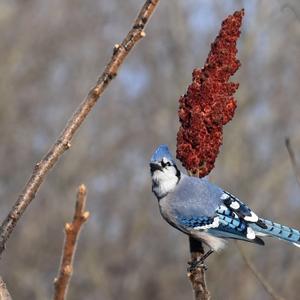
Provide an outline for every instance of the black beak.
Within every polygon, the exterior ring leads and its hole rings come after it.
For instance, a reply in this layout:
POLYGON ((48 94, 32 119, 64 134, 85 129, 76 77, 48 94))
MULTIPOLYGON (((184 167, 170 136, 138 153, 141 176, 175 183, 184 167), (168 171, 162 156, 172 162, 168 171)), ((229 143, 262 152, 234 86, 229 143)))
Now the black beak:
POLYGON ((162 168, 159 164, 155 163, 150 163, 150 167, 151 173, 153 173, 157 170, 163 171, 162 170, 162 168))

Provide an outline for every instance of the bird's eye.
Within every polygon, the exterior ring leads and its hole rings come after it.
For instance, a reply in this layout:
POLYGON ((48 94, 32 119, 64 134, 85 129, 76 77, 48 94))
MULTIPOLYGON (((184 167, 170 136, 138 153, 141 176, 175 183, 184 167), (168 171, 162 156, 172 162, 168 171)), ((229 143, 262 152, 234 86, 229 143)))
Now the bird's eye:
POLYGON ((163 168, 167 166, 171 166, 171 163, 167 161, 168 162, 164 162, 162 159, 161 164, 161 165, 163 168))

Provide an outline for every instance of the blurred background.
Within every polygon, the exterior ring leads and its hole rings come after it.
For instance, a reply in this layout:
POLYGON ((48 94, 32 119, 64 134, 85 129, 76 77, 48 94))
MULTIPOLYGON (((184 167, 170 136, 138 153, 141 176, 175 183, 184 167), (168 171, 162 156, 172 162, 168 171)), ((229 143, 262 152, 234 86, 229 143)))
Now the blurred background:
MULTIPOLYGON (((148 165, 149 156, 158 144, 167 143, 175 151, 178 126, 177 110, 179 97, 186 91, 194 67, 201 67, 220 28, 221 21, 229 14, 244 7, 246 11, 239 46, 239 56, 242 66, 233 80, 241 83, 237 94, 238 106, 235 117, 225 129, 223 146, 210 179, 238 196, 261 215, 300 228, 300 189, 296 181, 284 143, 285 137, 289 136, 300 161, 300 109, 299 90, 300 68, 300 2, 296 0, 184 0, 161 1, 146 30, 147 35, 130 54, 120 71, 74 139, 70 150, 65 154, 45 181, 36 197, 11 236, 1 262, 1 273, 14 299, 50 299, 53 288, 53 280, 57 273, 64 236, 64 223, 72 218, 77 186, 84 182, 88 188, 87 208, 92 213, 80 236, 68 299, 174 299, 192 299, 192 291, 185 272, 189 255, 187 237, 167 225, 160 216, 156 200, 152 194, 148 165)), ((55 140, 76 107, 83 99, 111 56, 113 46, 124 38, 144 1, 140 0, 63 0, 0 1, 0 162, 0 216, 2 221, 15 202, 33 167, 55 140)), ((213 299, 271 299, 245 265, 233 241, 224 252, 208 258, 207 280, 213 299)), ((299 299, 300 288, 299 249, 282 242, 269 239, 264 248, 248 244, 241 245, 257 268, 278 292, 287 299, 299 299)))

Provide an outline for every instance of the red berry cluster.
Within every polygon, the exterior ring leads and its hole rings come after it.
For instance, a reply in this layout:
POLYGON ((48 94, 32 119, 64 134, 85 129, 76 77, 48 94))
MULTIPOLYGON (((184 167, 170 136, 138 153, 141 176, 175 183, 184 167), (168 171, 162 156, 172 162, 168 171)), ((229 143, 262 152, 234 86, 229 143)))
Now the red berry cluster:
POLYGON ((221 29, 215 41, 211 46, 211 50, 206 61, 205 66, 201 69, 194 69, 193 74, 193 81, 189 86, 185 95, 180 98, 179 103, 179 117, 181 125, 177 135, 177 157, 182 163, 187 170, 200 177, 206 176, 212 170, 222 142, 223 131, 222 127, 232 119, 236 108, 236 100, 232 97, 238 87, 237 83, 229 82, 229 78, 238 70, 240 63, 236 56, 237 52, 236 42, 239 36, 244 10, 241 10, 228 17, 223 21, 221 29))

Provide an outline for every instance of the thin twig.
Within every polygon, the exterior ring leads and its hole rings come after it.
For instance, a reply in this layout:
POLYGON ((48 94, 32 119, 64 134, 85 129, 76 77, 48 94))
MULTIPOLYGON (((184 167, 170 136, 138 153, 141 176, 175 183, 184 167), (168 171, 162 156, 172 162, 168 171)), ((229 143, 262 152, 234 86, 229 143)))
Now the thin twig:
POLYGON ((277 295, 277 294, 272 287, 265 279, 263 275, 257 270, 255 266, 247 256, 241 246, 237 243, 236 242, 237 247, 239 250, 242 257, 244 261, 247 266, 251 271, 257 279, 262 285, 266 292, 275 300, 285 300, 282 297, 277 295))
POLYGON ((297 163, 293 149, 291 145, 290 140, 288 137, 286 137, 285 142, 286 147, 289 155, 292 166, 296 179, 297 182, 300 187, 300 168, 297 164, 297 163))
POLYGON ((112 57, 96 84, 89 92, 86 98, 78 107, 54 145, 49 150, 42 160, 35 165, 32 175, 19 196, 15 204, 2 224, 0 228, 0 257, 5 248, 5 244, 17 223, 27 207, 35 197, 36 194, 45 177, 65 151, 69 149, 71 145, 71 141, 75 133, 96 103, 100 96, 111 81, 117 74, 117 72, 132 48, 141 38, 145 36, 144 28, 159 1, 160 0, 147 0, 141 10, 134 23, 132 28, 127 35, 121 44, 115 45, 112 57))
POLYGON ((89 217, 89 212, 85 210, 86 195, 87 193, 86 187, 84 185, 80 185, 77 194, 77 198, 74 215, 72 223, 65 223, 65 237, 64 246, 62 254, 60 268, 58 273, 58 277, 54 281, 54 300, 61 300, 65 299, 68 289, 69 282, 72 275, 74 255, 76 250, 76 246, 80 231, 81 227, 89 217))
POLYGON ((12 300, 11 295, 10 297, 9 291, 8 291, 5 283, 0 276, 0 300, 12 300))
MULTIPOLYGON (((191 282, 194 292, 194 296, 195 300, 209 300, 210 298, 210 294, 207 287, 205 277, 205 271, 204 267, 198 266, 189 271, 188 272, 188 276, 191 282)), ((191 260, 191 264, 192 264, 200 260, 204 253, 204 251, 203 246, 201 242, 190 237, 189 240, 190 246, 191 260)))

